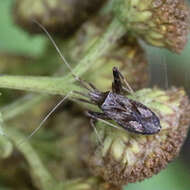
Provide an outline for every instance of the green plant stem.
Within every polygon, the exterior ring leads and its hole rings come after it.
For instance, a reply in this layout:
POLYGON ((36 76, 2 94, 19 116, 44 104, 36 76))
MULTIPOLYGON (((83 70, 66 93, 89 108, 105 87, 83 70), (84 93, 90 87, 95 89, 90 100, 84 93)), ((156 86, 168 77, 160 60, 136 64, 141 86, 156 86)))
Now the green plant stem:
POLYGON ((13 143, 16 147, 24 156, 27 161, 28 161, 30 168, 31 175, 34 180, 34 182, 38 182, 37 183, 36 185, 40 188, 38 189, 47 190, 57 189, 56 187, 57 183, 55 180, 48 171, 43 164, 37 154, 28 141, 26 141, 22 144, 18 143, 25 138, 24 137, 20 132, 19 132, 13 128, 7 127, 6 128, 6 133, 12 141, 13 143))
POLYGON ((71 86, 71 83, 66 83, 63 79, 62 77, 40 77, 22 76, 1 76, 0 79, 0 87, 3 88, 8 88, 12 89, 25 90, 29 91, 45 93, 52 94, 58 94, 63 95, 69 92, 71 88, 72 89, 76 89, 73 87, 74 85, 71 86))
POLYGON ((90 67, 91 65, 95 64, 94 62, 101 56, 106 53, 119 38, 125 34, 125 29, 117 19, 113 19, 106 32, 98 39, 96 41, 89 49, 84 55, 84 56, 79 62, 73 71, 75 75, 79 76, 86 72, 90 67))
MULTIPOLYGON (((63 77, 40 77, 18 76, 0 76, 0 88, 6 88, 31 91, 43 93, 52 94, 66 95, 69 91, 79 89, 76 85, 72 84, 75 79, 73 77, 70 72, 69 74, 63 77)), ((104 34, 104 35, 98 39, 97 40, 89 49, 84 55, 84 56, 73 70, 73 73, 78 76, 80 76, 88 70, 94 63, 97 59, 98 58, 108 51, 108 49, 112 47, 112 46, 125 32, 125 31, 122 25, 115 19, 114 18, 112 22, 104 34)))

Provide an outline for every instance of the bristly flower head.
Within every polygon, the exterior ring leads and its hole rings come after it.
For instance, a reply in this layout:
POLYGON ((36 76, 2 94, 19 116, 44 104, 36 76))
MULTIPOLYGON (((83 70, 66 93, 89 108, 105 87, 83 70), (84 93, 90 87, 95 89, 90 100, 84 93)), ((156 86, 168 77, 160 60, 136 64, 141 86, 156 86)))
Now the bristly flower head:
POLYGON ((186 136, 190 119, 189 115, 190 113, 190 106, 189 101, 183 89, 178 89, 174 88, 165 92, 154 87, 154 89, 145 89, 137 91, 134 95, 130 97, 146 105, 159 116, 162 128, 160 132, 154 135, 144 135, 131 133, 124 130, 120 130, 101 123, 99 122, 97 126, 97 131, 101 139, 102 143, 97 142, 97 137, 92 136, 91 142, 93 146, 92 151, 87 159, 87 162, 95 175, 103 177, 107 181, 116 185, 122 185, 139 181, 157 174, 160 170, 166 167, 168 163, 174 159, 178 154, 186 136))
POLYGON ((115 12, 119 19, 126 27, 131 33, 141 37, 147 42, 152 45, 155 46, 168 48, 170 50, 179 53, 182 51, 186 43, 190 24, 189 20, 190 20, 189 8, 186 3, 182 0, 117 0, 115 6, 115 12))

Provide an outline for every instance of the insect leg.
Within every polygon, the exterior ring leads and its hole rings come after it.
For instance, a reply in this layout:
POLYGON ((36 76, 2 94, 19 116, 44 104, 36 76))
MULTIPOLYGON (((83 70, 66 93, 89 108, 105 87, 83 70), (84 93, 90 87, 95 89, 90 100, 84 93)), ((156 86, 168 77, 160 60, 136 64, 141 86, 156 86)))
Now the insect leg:
POLYGON ((133 90, 125 78, 121 73, 116 67, 113 67, 113 73, 114 81, 112 85, 112 88, 113 92, 120 94, 124 91, 125 92, 127 92, 131 94, 135 92, 133 90))
POLYGON ((103 113, 90 111, 87 111, 86 114, 88 116, 96 121, 100 121, 110 126, 118 129, 123 130, 123 129, 115 125, 110 122, 106 121, 107 120, 111 120, 108 116, 103 113))
POLYGON ((53 113, 68 97, 74 92, 70 91, 62 100, 57 103, 55 107, 51 110, 41 122, 38 127, 34 130, 33 131, 30 135, 20 142, 19 145, 24 144, 22 143, 26 140, 29 140, 42 126, 53 113))
POLYGON ((84 80, 83 81, 80 77, 76 77, 78 78, 75 77, 77 80, 79 83, 79 85, 83 87, 89 91, 95 90, 94 89, 93 87, 92 89, 92 87, 89 83, 84 80))
POLYGON ((89 95, 86 93, 85 93, 78 91, 73 91, 74 93, 82 96, 85 97, 89 98, 89 95))
POLYGON ((93 129, 96 134, 98 138, 98 140, 103 147, 103 142, 99 134, 98 133, 98 132, 95 125, 96 120, 95 120, 91 118, 90 120, 90 124, 93 128, 93 129))
POLYGON ((99 91, 92 83, 88 83, 91 88, 96 91, 99 91))
POLYGON ((74 101, 78 101, 90 104, 95 105, 97 105, 92 102, 86 99, 81 98, 77 98, 73 97, 72 100, 74 101))
POLYGON ((86 114, 87 116, 94 119, 95 120, 101 118, 99 119, 104 119, 109 120, 107 119, 111 120, 110 119, 106 114, 99 112, 87 111, 86 114))

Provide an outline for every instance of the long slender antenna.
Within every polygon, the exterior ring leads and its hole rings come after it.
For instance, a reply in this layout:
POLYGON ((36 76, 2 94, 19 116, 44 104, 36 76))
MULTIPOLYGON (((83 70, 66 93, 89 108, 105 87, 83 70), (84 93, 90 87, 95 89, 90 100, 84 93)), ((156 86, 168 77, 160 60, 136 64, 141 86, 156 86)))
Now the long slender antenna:
POLYGON ((49 39, 52 43, 58 53, 63 61, 64 61, 65 64, 74 76, 74 77, 79 78, 73 74, 73 71, 71 67, 67 61, 64 56, 61 52, 57 45, 50 34, 45 27, 36 20, 33 20, 34 24, 35 23, 45 32, 49 39))
POLYGON ((34 130, 33 131, 30 135, 20 142, 19 145, 23 144, 24 141, 25 143, 25 141, 30 139, 42 126, 52 114, 67 98, 74 92, 70 91, 62 100, 57 103, 54 107, 46 116, 41 122, 38 127, 34 130))
POLYGON ((67 67, 68 68, 75 79, 80 82, 81 85, 88 90, 91 91, 91 89, 89 87, 93 88, 92 87, 90 83, 90 85, 86 82, 81 79, 79 78, 81 77, 76 76, 74 73, 72 68, 67 61, 63 54, 60 50, 50 34, 45 27, 36 20, 33 20, 34 24, 35 23, 45 32, 49 39, 52 43, 59 55, 67 67))
MULTIPOLYGON (((92 91, 97 90, 93 85, 88 83, 85 81, 84 81, 74 74, 72 67, 69 64, 62 53, 61 52, 57 45, 50 34, 43 25, 38 22, 37 20, 33 20, 33 22, 39 26, 45 33, 46 34, 53 45, 61 58, 67 67, 70 71, 73 77, 78 81, 79 81, 80 85, 87 89, 87 90, 92 91)), ((19 145, 23 144, 23 142, 31 138, 42 126, 46 121, 52 114, 64 101, 65 100, 74 92, 72 91, 70 91, 61 101, 56 104, 56 105, 47 115, 41 122, 38 127, 34 130, 33 131, 30 135, 20 142, 19 145)), ((86 102, 90 103, 92 102, 88 102, 88 100, 86 102)))

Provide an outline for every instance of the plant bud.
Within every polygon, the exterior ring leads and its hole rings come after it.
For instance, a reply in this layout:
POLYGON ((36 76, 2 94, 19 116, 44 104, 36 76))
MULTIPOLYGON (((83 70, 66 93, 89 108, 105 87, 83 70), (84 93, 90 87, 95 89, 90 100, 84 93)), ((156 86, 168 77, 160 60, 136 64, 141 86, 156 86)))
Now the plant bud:
POLYGON ((94 175, 103 177, 108 182, 118 185, 122 185, 139 181, 151 177, 162 169, 166 167, 168 163, 174 159, 178 154, 186 136, 190 119, 189 115, 190 113, 190 106, 189 101, 183 89, 172 88, 172 89, 165 91, 155 88, 153 89, 147 89, 139 90, 129 97, 142 103, 151 109, 159 117, 162 128, 160 132, 154 135, 146 135, 131 133, 122 129, 120 130, 98 122, 96 127, 100 139, 101 137, 102 145, 98 140, 97 136, 94 133, 91 138, 92 147, 90 155, 86 159, 94 175))
MULTIPOLYGON (((135 89, 139 89, 146 86, 148 82, 148 62, 145 53, 135 37, 125 36, 117 42, 106 54, 102 56, 93 63, 93 65, 85 75, 83 76, 86 80, 91 82, 101 90, 110 89, 112 81, 112 68, 115 66, 119 67, 123 74, 126 78, 130 85, 135 89), (140 77, 133 77, 138 76, 140 77)), ((75 35, 72 39, 68 44, 69 54, 73 61, 77 63, 78 61, 84 54, 93 44, 100 35, 103 34, 110 20, 109 16, 105 17, 99 16, 85 23, 75 35)))
POLYGON ((60 0, 62 1, 56 0, 45 0, 47 1, 39 0, 17 0, 14 5, 14 9, 13 10, 14 14, 14 18, 17 24, 23 28, 31 33, 41 33, 42 31, 36 25, 33 21, 34 19, 41 23, 48 31, 61 34, 61 36, 69 35, 77 28, 94 13, 98 10, 105 1, 97 0, 90 2, 87 0, 60 0))
POLYGON ((187 41, 187 35, 188 37, 190 19, 189 8, 183 0, 135 0, 137 1, 131 0, 120 0, 115 2, 115 13, 118 18, 126 27, 131 33, 141 37, 148 43, 154 46, 167 48, 172 51, 179 53, 182 51, 187 41))

